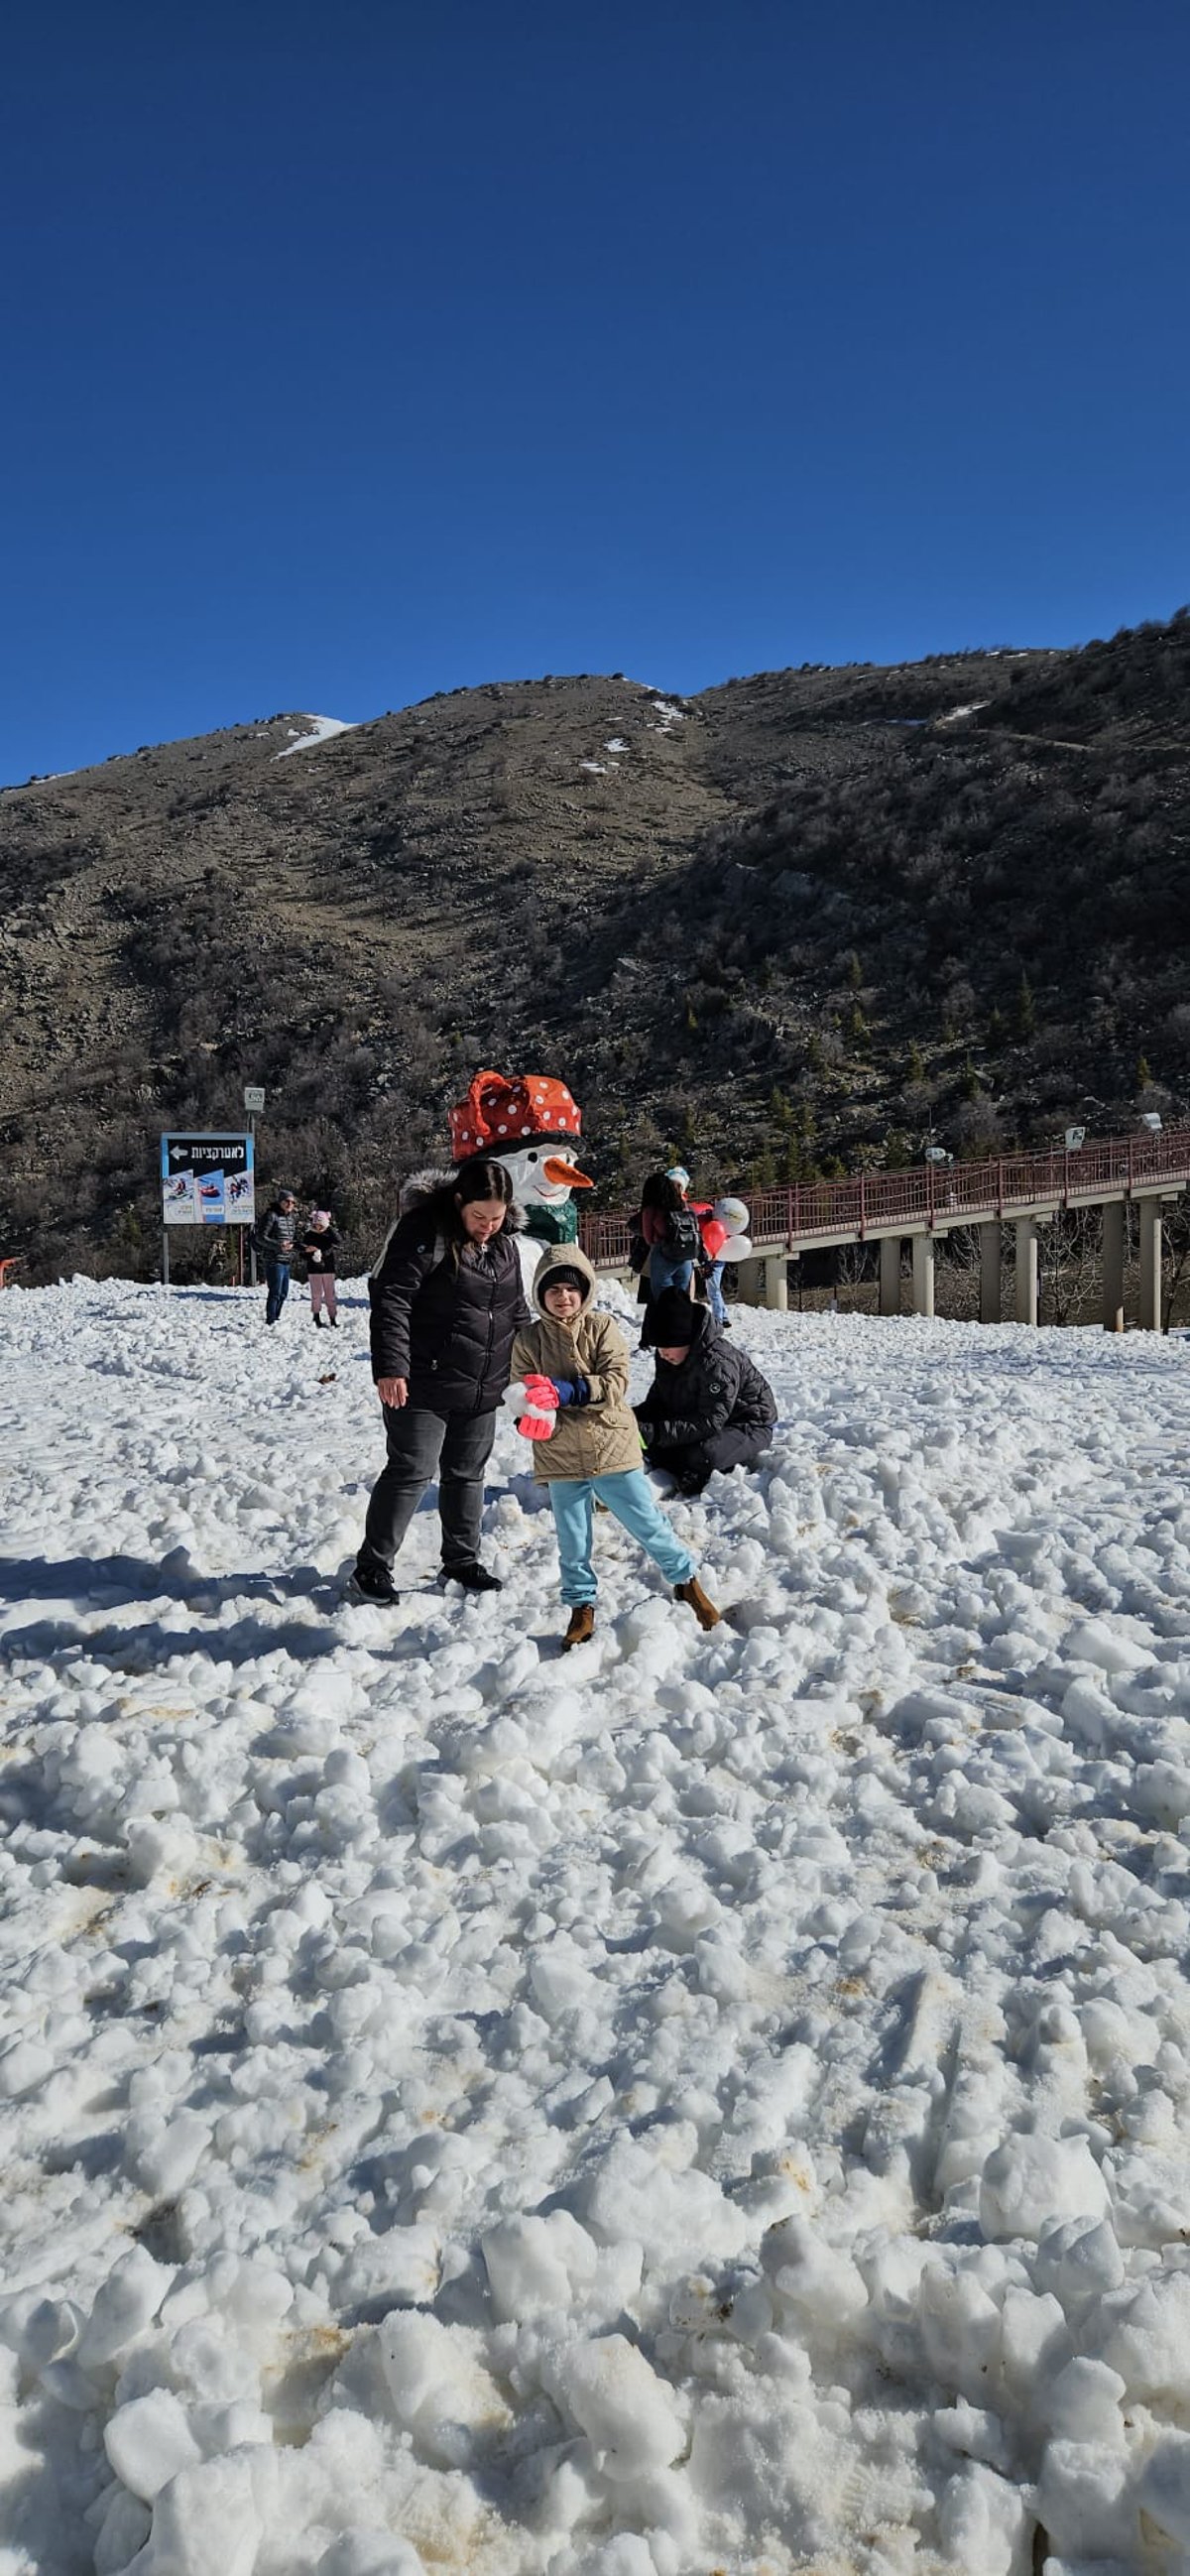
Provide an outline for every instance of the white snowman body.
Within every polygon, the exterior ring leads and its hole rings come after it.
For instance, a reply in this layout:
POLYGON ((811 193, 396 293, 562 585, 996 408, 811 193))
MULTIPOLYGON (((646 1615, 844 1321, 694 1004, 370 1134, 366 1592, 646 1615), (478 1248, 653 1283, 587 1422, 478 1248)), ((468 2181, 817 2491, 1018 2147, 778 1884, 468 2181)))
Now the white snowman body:
POLYGON ((560 1150, 562 1138, 543 1136, 494 1153, 489 1158, 502 1164, 510 1175, 515 1201, 529 1219, 529 1227, 516 1238, 526 1293, 531 1298, 532 1282, 543 1253, 558 1241, 553 1232, 532 1233, 532 1218, 535 1207, 556 1212, 566 1205, 576 1187, 591 1187, 589 1177, 568 1161, 560 1150))

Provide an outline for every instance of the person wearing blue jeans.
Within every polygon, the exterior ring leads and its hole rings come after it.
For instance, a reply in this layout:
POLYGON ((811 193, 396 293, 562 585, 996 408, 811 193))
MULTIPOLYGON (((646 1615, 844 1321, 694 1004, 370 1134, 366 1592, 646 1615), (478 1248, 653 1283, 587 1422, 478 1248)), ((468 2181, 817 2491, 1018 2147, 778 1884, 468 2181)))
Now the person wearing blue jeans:
POLYGON ((535 1472, 548 1488, 558 1545, 562 1599, 571 1614, 562 1649, 586 1643, 594 1634, 597 1585, 593 1562, 594 1506, 600 1501, 647 1552, 704 1630, 717 1626, 720 1614, 698 1581, 696 1563, 660 1509, 641 1464, 641 1437, 628 1402, 629 1351, 614 1317, 595 1307, 595 1276, 579 1245, 561 1244, 546 1251, 533 1278, 533 1300, 539 1320, 519 1331, 511 1359, 515 1381, 507 1396, 522 1434, 534 1443, 535 1472))
POLYGON ((265 1261, 266 1295, 266 1324, 271 1325, 276 1323, 288 1296, 290 1284, 290 1266, 279 1258, 268 1256, 265 1261))
POLYGON ((563 1602, 569 1609, 596 1603, 597 1587, 592 1558, 595 1501, 600 1501, 647 1552, 675 1591, 692 1581, 697 1562, 679 1540, 659 1506, 643 1468, 583 1478, 552 1479, 548 1488, 557 1537, 563 1602))
POLYGON ((676 1166, 664 1174, 651 1174, 643 1190, 640 1223, 642 1238, 648 1250, 648 1278, 650 1299, 655 1299, 670 1287, 689 1294, 702 1241, 696 1217, 685 1201, 690 1178, 682 1166, 676 1166))
POLYGON ((272 1326, 278 1321, 289 1291, 290 1267, 294 1254, 297 1220, 296 1199, 292 1191, 281 1190, 258 1231, 256 1241, 258 1255, 263 1259, 266 1282, 266 1325, 272 1326))

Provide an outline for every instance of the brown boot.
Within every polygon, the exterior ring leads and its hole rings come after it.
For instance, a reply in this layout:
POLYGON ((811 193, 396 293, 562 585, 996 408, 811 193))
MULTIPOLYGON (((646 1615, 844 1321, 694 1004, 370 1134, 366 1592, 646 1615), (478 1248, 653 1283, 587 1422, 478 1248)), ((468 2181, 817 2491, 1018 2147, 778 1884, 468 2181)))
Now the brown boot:
POLYGON ((572 1609, 568 1627, 562 1643, 562 1651, 566 1651, 573 1647, 589 1641, 593 1635, 595 1624, 595 1605, 587 1603, 572 1609))
POLYGON ((688 1581, 675 1587, 674 1597, 688 1605, 692 1610, 702 1629, 709 1631, 720 1623, 721 1613, 710 1600, 696 1577, 691 1577, 688 1581))

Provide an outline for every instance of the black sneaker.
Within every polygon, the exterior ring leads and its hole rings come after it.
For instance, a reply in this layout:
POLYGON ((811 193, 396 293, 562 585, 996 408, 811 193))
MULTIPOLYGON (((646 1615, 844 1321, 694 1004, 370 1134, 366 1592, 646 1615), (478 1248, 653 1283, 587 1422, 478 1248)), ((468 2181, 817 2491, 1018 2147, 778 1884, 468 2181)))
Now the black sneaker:
POLYGON ((499 1592, 503 1587, 502 1581, 476 1560, 470 1564, 459 1567, 443 1567, 442 1580, 446 1582, 457 1582, 466 1590, 473 1593, 499 1592))
POLYGON ((394 1586, 390 1568, 381 1561, 360 1559, 354 1568, 347 1587, 351 1598, 376 1606, 391 1607, 396 1605, 400 1597, 394 1586))

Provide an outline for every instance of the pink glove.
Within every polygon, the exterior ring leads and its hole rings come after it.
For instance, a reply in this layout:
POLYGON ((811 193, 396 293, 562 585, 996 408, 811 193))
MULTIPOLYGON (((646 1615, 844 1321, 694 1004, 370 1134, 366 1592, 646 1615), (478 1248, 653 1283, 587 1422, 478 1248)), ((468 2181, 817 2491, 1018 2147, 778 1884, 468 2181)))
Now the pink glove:
POLYGON ((558 1405, 557 1391, 550 1379, 539 1373, 528 1374, 524 1382, 526 1401, 525 1415, 517 1424, 518 1431, 527 1439, 538 1440, 551 1437, 558 1405))
POLYGON ((510 1386, 505 1393, 503 1401, 515 1414, 517 1431, 527 1439, 536 1440, 551 1437, 558 1404, 557 1392, 551 1380, 535 1373, 510 1386))

